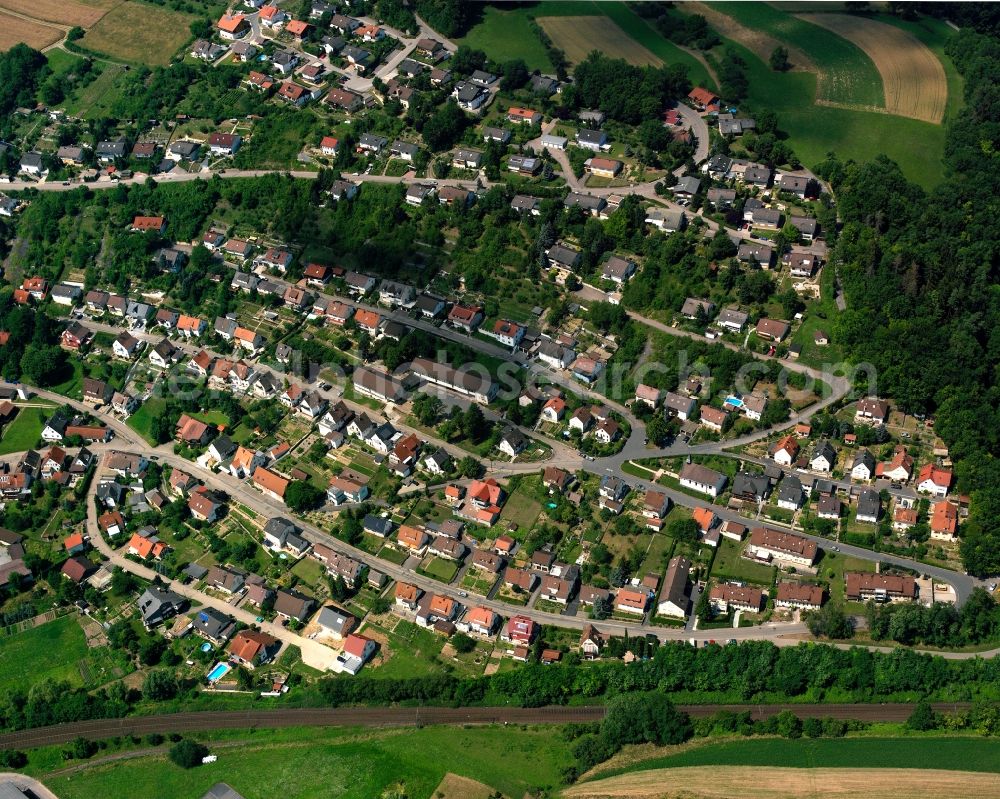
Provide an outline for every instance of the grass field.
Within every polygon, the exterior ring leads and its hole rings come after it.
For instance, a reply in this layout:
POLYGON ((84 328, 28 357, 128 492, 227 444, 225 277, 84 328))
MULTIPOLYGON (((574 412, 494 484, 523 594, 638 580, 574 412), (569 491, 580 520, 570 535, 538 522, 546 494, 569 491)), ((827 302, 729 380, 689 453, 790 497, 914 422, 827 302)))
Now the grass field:
POLYGON ((77 664, 88 652, 85 636, 75 616, 68 616, 0 640, 0 691, 17 688, 27 688, 46 679, 57 680, 66 680, 75 685, 80 685, 82 680, 77 664))
POLYGON ((189 28, 193 16, 158 7, 137 2, 130 2, 117 6, 101 18, 79 41, 80 46, 92 51, 125 61, 150 65, 166 65, 191 36, 189 28))
POLYGON ((49 66, 55 75, 62 75, 71 71, 83 60, 80 57, 60 48, 56 48, 46 52, 46 58, 49 66))
POLYGON ((38 441, 48 415, 47 410, 40 408, 22 408, 11 422, 4 427, 2 437, 0 437, 0 455, 23 451, 33 448, 38 441))
POLYGON ((553 66, 543 45, 530 26, 530 22, 524 9, 501 10, 493 6, 484 6, 482 21, 476 25, 459 42, 475 49, 483 50, 491 58, 501 62, 519 58, 523 59, 529 70, 539 69, 544 72, 552 72, 553 66))
POLYGON ((0 51, 7 51, 19 43, 24 43, 35 49, 40 50, 62 39, 63 35, 59 29, 21 18, 0 11, 0 51))
POLYGON ((99 118, 109 113, 112 103, 118 98, 119 89, 117 82, 118 77, 124 74, 124 67, 99 61, 94 61, 94 69, 99 71, 98 76, 90 83, 78 91, 72 93, 61 106, 69 114, 83 117, 88 119, 99 118))
POLYGON ((906 31, 878 21, 851 15, 822 13, 803 15, 804 19, 829 30, 858 46, 871 58, 881 77, 884 90, 885 108, 889 113, 939 124, 944 118, 948 89, 945 72, 941 62, 930 49, 906 31))
POLYGON ((562 795, 569 797, 625 797, 667 799, 674 797, 688 799, 725 799, 737 795, 759 799, 788 799, 792 797, 815 799, 860 796, 892 796, 898 799, 920 799, 927 796, 969 797, 1000 796, 995 790, 996 778, 992 775, 959 771, 900 769, 815 769, 738 766, 711 766, 637 772, 572 787, 562 795))
POLYGON ((112 7, 119 4, 122 0, 89 0, 85 3, 74 0, 0 0, 0 7, 34 18, 70 26, 91 27, 112 7))
POLYGON ((520 797, 538 787, 559 785, 559 770, 570 762, 568 746, 548 728, 481 727, 477 728, 431 727, 418 730, 396 731, 297 729, 233 734, 235 745, 213 747, 219 761, 187 771, 170 764, 164 755, 116 762, 45 779, 46 785, 62 799, 81 799, 100 796, 106 799, 140 799, 158 797, 195 797, 203 795, 215 782, 225 781, 247 799, 270 799, 278 795, 302 799, 368 799, 393 796, 430 797, 448 772, 484 783, 510 797, 520 797))

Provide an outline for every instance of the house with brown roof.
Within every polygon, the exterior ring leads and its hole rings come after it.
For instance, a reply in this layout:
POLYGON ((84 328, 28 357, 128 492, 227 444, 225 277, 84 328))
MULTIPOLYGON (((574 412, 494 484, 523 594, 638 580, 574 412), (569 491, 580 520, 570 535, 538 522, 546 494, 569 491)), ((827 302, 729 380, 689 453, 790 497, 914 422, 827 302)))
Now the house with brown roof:
POLYGON ((262 466, 258 466, 255 470, 251 478, 254 485, 266 495, 272 498, 284 502, 284 495, 290 481, 274 472, 262 466))
POLYGON ((879 424, 883 424, 887 421, 889 414, 889 405, 887 401, 879 399, 876 397, 866 397, 861 399, 856 403, 855 410, 855 421, 860 423, 879 424))
POLYGON ((849 601, 863 601, 888 602, 911 601, 917 599, 918 589, 914 576, 906 575, 849 572, 845 574, 845 598, 849 601))
POLYGON ((727 481, 728 476, 696 463, 686 463, 679 473, 679 481, 682 486, 715 498, 721 494, 727 481))
POLYGON ((689 602, 688 591, 688 581, 691 565, 691 560, 679 554, 670 560, 664 580, 657 607, 657 615, 678 618, 684 618, 687 614, 687 610, 689 602))
POLYGON ((293 591, 277 590, 275 598, 274 610, 280 616, 292 620, 304 622, 311 613, 314 603, 313 599, 293 591))
POLYGON ((96 569, 92 562, 81 556, 74 556, 67 559, 61 567, 60 572, 65 578, 77 583, 82 583, 87 577, 91 573, 96 569))
POLYGON ((948 500, 942 500, 932 504, 930 519, 930 537, 937 540, 950 541, 956 540, 958 525, 958 507, 948 500))
POLYGON ((822 586, 791 582, 778 582, 775 598, 775 606, 782 608, 809 610, 817 609, 822 606, 824 595, 824 590, 822 586))
POLYGON ((747 551, 747 556, 768 562, 774 560, 807 566, 812 566, 816 559, 818 552, 818 545, 814 541, 800 536, 761 526, 753 529, 747 551))
POLYGON ((271 662, 281 649, 281 641, 265 632, 251 629, 245 629, 237 633, 232 640, 228 648, 230 658, 241 665, 253 670, 256 666, 271 662))
POLYGON ((178 420, 176 427, 175 437, 179 442, 197 446, 206 444, 211 436, 211 429, 207 424, 185 414, 182 414, 178 420))
POLYGON ((764 606, 765 596, 762 590, 756 587, 731 583, 722 583, 712 586, 709 595, 709 601, 716 612, 727 613, 730 609, 755 613, 759 613, 764 606))
POLYGON ((765 317, 760 319, 757 324, 755 330, 757 336, 766 340, 777 342, 782 341, 788 334, 790 330, 790 325, 786 322, 765 317))
POLYGON ((401 582, 396 583, 394 595, 397 606, 404 607, 410 610, 415 610, 419 599, 423 593, 421 589, 414 585, 401 582))
POLYGON ((414 554, 423 554, 429 541, 429 537, 427 533, 424 529, 410 525, 401 525, 397 534, 397 543, 400 547, 408 550, 414 554))

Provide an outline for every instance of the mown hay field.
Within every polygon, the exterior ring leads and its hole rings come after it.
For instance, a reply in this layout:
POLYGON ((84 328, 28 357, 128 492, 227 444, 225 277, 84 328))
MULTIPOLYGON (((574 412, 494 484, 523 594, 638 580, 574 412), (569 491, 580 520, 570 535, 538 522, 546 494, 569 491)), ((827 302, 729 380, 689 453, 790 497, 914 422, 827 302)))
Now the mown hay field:
POLYGON ((576 64, 582 61, 592 50, 597 49, 611 58, 620 58, 635 66, 662 66, 662 60, 646 48, 640 45, 617 25, 605 16, 545 16, 536 18, 556 47, 563 50, 571 63, 576 64))
POLYGON ((40 50, 53 44, 62 38, 62 33, 59 29, 17 17, 0 11, 0 51, 7 51, 19 43, 24 43, 35 49, 40 50))
POLYGON ((995 774, 943 770, 821 768, 817 769, 735 766, 711 766, 641 771, 578 784, 564 791, 563 796, 574 799, 601 799, 615 797, 638 799, 728 799, 737 796, 746 799, 846 799, 863 796, 873 799, 923 799, 934 796, 946 796, 950 799, 995 799, 1000 797, 1000 783, 995 774))
POLYGON ((85 35, 79 42, 80 46, 93 52, 130 62, 146 64, 151 66, 166 65, 191 36, 190 25, 195 17, 167 9, 135 2, 129 2, 115 7, 102 17, 85 35))
POLYGON ((89 0, 82 2, 75 0, 0 0, 0 8, 5 9, 37 19, 69 26, 91 27, 113 7, 122 0, 89 0))

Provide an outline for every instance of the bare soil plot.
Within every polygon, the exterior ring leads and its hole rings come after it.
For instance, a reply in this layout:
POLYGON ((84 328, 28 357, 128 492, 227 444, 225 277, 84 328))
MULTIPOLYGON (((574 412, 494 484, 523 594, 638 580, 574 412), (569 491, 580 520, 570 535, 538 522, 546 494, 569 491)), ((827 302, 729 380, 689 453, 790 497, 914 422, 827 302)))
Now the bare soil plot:
POLYGON ((938 124, 942 123, 948 95, 946 74, 940 61, 929 48, 908 32, 889 24, 844 14, 798 14, 801 19, 823 27, 860 47, 873 61, 883 81, 886 110, 888 113, 938 124))
POLYGON ((762 31, 752 29, 743 25, 731 16, 712 7, 711 3, 689 2, 684 5, 685 11, 704 16, 710 25, 717 30, 719 34, 740 44, 750 50, 766 65, 769 61, 770 56, 776 47, 783 46, 787 48, 792 66, 790 71, 805 71, 818 73, 818 68, 805 52, 778 39, 762 31))
POLYGON ((660 66, 664 62, 649 50, 639 44, 606 16, 562 16, 556 17, 538 17, 536 21, 541 25, 557 47, 564 51, 569 61, 575 64, 585 59, 592 50, 598 49, 610 58, 620 58, 636 66, 660 66))
POLYGON ((951 799, 995 799, 1000 796, 1000 784, 996 774, 938 770, 900 769, 793 768, 700 766, 642 771, 576 785, 564 790, 563 796, 578 799, 621 797, 636 799, 729 799, 737 795, 743 799, 788 799, 795 797, 814 799, 846 799, 861 796, 877 799, 882 796, 897 799, 925 799, 930 796, 947 796, 951 799))
POLYGON ((95 52, 126 61, 151 65, 166 65, 190 37, 190 25, 195 17, 155 6, 131 2, 121 4, 107 12, 85 35, 79 42, 81 46, 95 52))
POLYGON ((489 799, 494 793, 490 787, 480 782, 448 772, 431 796, 441 799, 489 799))
POLYGON ((37 19, 62 24, 68 26, 77 26, 89 28, 105 15, 109 9, 118 4, 122 0, 92 0, 86 4, 75 0, 0 0, 0 8, 5 9, 37 19))
POLYGON ((0 11, 0 51, 7 51, 19 43, 24 43, 37 50, 41 50, 55 43, 63 38, 63 33, 59 29, 17 17, 0 11))

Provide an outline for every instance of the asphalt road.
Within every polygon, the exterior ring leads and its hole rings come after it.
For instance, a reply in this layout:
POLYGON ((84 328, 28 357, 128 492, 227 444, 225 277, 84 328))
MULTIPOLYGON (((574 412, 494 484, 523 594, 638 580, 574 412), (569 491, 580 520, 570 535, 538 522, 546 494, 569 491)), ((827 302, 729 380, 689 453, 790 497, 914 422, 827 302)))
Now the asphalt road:
MULTIPOLYGON (((21 750, 66 743, 78 737, 99 740, 116 736, 197 732, 229 729, 305 727, 418 727, 428 725, 503 724, 566 724, 599 721, 604 718, 606 707, 596 706, 551 706, 539 708, 499 707, 448 708, 444 707, 331 708, 196 712, 85 721, 0 734, 0 748, 21 750)), ((705 717, 721 711, 750 712, 754 719, 765 719, 784 711, 791 711, 800 718, 827 717, 877 722, 904 722, 913 711, 914 704, 893 704, 853 704, 679 705, 679 709, 694 717, 705 717)), ((934 703, 937 712, 953 712, 968 708, 970 703, 934 703)))

